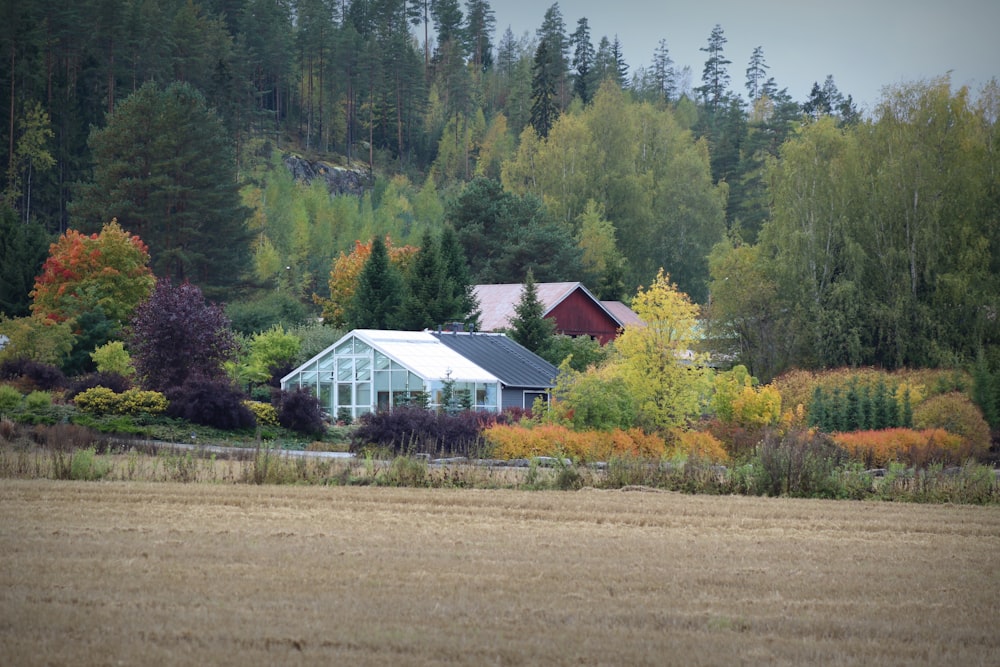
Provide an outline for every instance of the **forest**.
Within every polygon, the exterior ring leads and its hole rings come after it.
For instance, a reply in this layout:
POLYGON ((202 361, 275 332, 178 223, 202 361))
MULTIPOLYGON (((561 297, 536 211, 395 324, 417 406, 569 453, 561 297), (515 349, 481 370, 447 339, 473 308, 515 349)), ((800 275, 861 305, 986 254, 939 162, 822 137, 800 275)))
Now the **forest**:
MULTIPOLYGON (((766 381, 794 368, 983 366, 1000 371, 1000 87, 995 80, 976 90, 952 87, 948 75, 888 86, 874 108, 865 113, 823 72, 806 100, 795 100, 768 72, 765 44, 748 54, 728 54, 722 24, 706 35, 704 64, 675 64, 665 35, 646 63, 626 63, 617 37, 610 40, 584 17, 566 17, 552 4, 533 35, 499 31, 503 11, 486 0, 87 0, 3 2, 0 32, 0 142, 7 156, 0 182, 0 308, 7 323, 39 311, 36 281, 56 239, 101 233, 113 222, 146 246, 153 276, 196 285, 248 334, 335 311, 344 276, 334 269, 379 238, 393 250, 457 243, 466 260, 463 281, 487 282, 558 281, 581 281, 600 298, 629 301, 665 275, 699 308, 699 339, 706 350, 766 381), (331 190, 325 179, 296 179, 288 165, 297 161, 357 178, 360 191, 331 190)), ((89 338, 94 347, 116 337, 109 332, 89 338)))

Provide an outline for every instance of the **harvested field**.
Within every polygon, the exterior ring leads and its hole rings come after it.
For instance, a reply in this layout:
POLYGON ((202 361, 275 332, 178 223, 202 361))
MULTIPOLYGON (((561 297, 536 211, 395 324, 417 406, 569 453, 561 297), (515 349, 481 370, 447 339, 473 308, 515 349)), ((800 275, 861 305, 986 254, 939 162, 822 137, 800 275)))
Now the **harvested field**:
POLYGON ((9 665, 334 664, 678 664, 996 665, 1000 649, 1000 508, 704 496, 622 491, 537 492, 484 490, 0 480, 0 654, 9 665))

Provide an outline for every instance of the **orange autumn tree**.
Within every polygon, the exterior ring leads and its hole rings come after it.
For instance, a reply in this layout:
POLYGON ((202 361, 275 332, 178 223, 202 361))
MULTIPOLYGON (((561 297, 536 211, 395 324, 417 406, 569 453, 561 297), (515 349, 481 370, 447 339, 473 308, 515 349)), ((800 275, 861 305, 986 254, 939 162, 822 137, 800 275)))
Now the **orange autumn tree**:
MULTIPOLYGON (((329 280, 330 298, 326 299, 317 295, 313 296, 313 301, 322 307, 322 316, 326 324, 338 328, 346 326, 345 311, 353 296, 357 287, 358 278, 364 265, 371 253, 372 240, 367 243, 356 242, 353 249, 348 255, 342 252, 334 263, 329 280)), ((393 247, 390 236, 386 236, 385 243, 390 261, 405 275, 418 248, 410 245, 393 247)))
POLYGON ((84 314, 100 308, 108 319, 121 324, 127 320, 137 305, 148 297, 156 281, 149 266, 150 257, 147 247, 140 238, 122 229, 115 219, 103 226, 101 233, 86 235, 71 229, 50 246, 49 257, 43 265, 42 272, 35 280, 31 309, 34 316, 58 322, 74 320, 84 314))

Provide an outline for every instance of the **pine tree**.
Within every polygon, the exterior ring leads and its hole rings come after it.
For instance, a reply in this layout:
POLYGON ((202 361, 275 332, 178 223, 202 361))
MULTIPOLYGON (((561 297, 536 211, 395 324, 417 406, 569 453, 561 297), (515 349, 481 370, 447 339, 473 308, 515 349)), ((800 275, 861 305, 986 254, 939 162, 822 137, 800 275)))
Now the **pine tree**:
POLYGON ((672 101, 676 94, 676 74, 673 61, 670 57, 666 40, 661 39, 654 53, 653 64, 653 81, 657 97, 666 102, 672 101))
POLYGON ((467 50, 471 55, 470 59, 474 70, 478 72, 483 72, 491 68, 493 64, 493 54, 492 37, 496 23, 494 12, 487 0, 466 0, 466 21, 465 32, 467 43, 467 50))
POLYGON ((221 296, 227 287, 238 282, 249 258, 250 233, 243 224, 249 213, 241 204, 233 154, 220 118, 208 108, 202 94, 186 83, 174 83, 163 90, 149 82, 120 104, 104 128, 92 131, 90 142, 95 162, 93 179, 81 187, 80 194, 71 207, 72 220, 79 229, 97 232, 104 223, 116 217, 122 228, 140 237, 148 245, 154 275, 178 282, 189 280, 200 285, 207 295, 221 296))
POLYGON ((769 68, 765 61, 762 46, 757 46, 754 49, 746 71, 746 87, 751 102, 758 100, 764 92, 764 88, 766 72, 769 68))
POLYGON ((726 96, 730 80, 727 67, 732 62, 724 57, 724 47, 727 42, 721 25, 716 24, 710 35, 707 46, 700 49, 710 55, 704 66, 702 78, 703 85, 695 89, 702 97, 705 105, 712 113, 719 108, 726 96))
POLYGON ((555 329, 555 323, 551 320, 545 318, 543 306, 539 299, 533 273, 530 268, 526 275, 520 300, 515 307, 515 315, 511 320, 512 329, 510 334, 511 338, 532 352, 544 356, 551 342, 555 329))
POLYGON ((415 258, 405 281, 405 298, 401 305, 396 326, 404 330, 420 330, 437 326, 446 323, 451 314, 450 290, 438 247, 429 231, 425 231, 420 248, 415 258))
POLYGON ((370 254, 359 275, 356 289, 346 310, 345 317, 348 328, 369 329, 391 329, 396 326, 403 297, 403 280, 397 268, 390 262, 385 243, 381 237, 376 236, 373 240, 370 254))
POLYGON ((973 369, 973 380, 972 399, 980 408, 987 423, 993 428, 1000 426, 1000 393, 996 393, 1000 385, 1000 374, 991 372, 989 365, 982 351, 980 351, 973 369))
POLYGON ((30 293, 36 276, 40 274, 42 265, 48 253, 50 238, 40 224, 34 223, 25 224, 19 220, 14 210, 0 204, 0 313, 9 317, 28 316, 31 302, 30 293))
POLYGON ((913 424, 913 413, 909 388, 907 386, 904 390, 901 403, 899 410, 899 426, 906 428, 912 428, 913 424))

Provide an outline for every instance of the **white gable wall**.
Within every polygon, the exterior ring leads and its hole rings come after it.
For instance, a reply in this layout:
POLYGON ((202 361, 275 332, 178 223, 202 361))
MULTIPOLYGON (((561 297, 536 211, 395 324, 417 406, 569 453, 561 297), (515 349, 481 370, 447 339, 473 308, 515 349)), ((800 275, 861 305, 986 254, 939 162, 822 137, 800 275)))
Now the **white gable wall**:
POLYGON ((500 380, 441 343, 429 333, 369 330, 355 330, 284 377, 281 382, 282 389, 287 391, 305 387, 310 389, 319 399, 324 410, 335 416, 346 410, 352 418, 381 409, 387 409, 412 401, 415 394, 422 393, 427 396, 432 407, 439 403, 445 382, 452 379, 454 391, 468 391, 475 409, 496 411, 500 409, 500 380))

